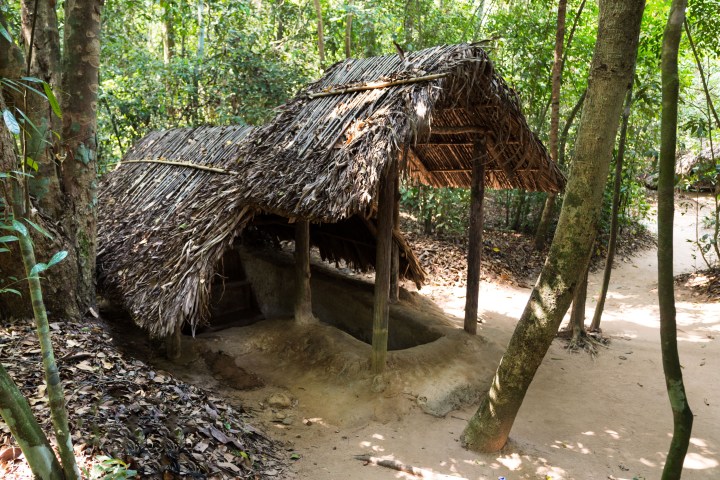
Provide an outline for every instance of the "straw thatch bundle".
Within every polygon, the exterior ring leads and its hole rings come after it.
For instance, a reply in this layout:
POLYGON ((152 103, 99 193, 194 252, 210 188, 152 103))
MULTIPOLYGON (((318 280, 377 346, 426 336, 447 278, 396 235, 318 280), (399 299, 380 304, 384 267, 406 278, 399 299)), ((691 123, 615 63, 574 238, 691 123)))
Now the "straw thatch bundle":
POLYGON ((516 95, 496 73, 486 53, 479 46, 463 44, 437 47, 409 54, 404 61, 399 55, 347 60, 331 67, 323 77, 282 107, 273 121, 255 130, 241 149, 244 166, 242 178, 247 197, 283 216, 333 221, 370 210, 381 175, 397 158, 410 176, 428 185, 467 187, 471 184, 472 140, 479 130, 484 132, 489 154, 485 177, 486 185, 493 188, 521 188, 527 190, 559 191, 564 186, 564 178, 537 137, 531 132, 521 111, 516 95))
POLYGON ((234 127, 205 127, 154 132, 145 137, 127 153, 119 169, 105 176, 99 190, 98 246, 98 268, 100 281, 122 295, 123 301, 137 324, 156 336, 170 335, 176 326, 187 322, 194 327, 209 316, 210 290, 217 266, 224 252, 256 212, 245 202, 235 176, 202 169, 159 163, 129 163, 136 160, 189 161, 221 170, 231 166, 237 168, 237 147, 252 128, 234 127))

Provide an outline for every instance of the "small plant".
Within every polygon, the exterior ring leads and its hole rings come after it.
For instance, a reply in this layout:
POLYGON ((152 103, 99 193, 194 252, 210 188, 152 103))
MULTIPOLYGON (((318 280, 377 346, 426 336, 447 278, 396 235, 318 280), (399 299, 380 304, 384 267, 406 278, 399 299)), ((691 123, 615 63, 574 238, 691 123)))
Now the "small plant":
POLYGON ((128 464, 119 459, 113 458, 106 456, 99 456, 94 459, 99 463, 94 464, 90 469, 83 469, 83 472, 86 477, 91 480, 119 480, 133 478, 137 476, 137 471, 128 468, 128 464))

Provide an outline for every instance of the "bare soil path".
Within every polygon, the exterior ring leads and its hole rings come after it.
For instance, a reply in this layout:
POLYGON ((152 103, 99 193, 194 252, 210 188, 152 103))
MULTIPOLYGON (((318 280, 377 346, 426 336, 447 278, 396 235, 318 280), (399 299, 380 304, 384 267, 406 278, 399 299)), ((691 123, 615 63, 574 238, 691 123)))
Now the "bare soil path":
MULTIPOLYGON (((284 442, 298 479, 347 480, 418 478, 387 468, 363 464, 353 456, 366 453, 432 471, 424 478, 505 479, 659 479, 672 428, 671 412, 665 390, 660 353, 655 250, 651 248, 620 264, 614 270, 602 325, 612 342, 595 357, 565 350, 563 340, 555 340, 530 389, 515 424, 509 445, 499 454, 478 454, 462 449, 458 438, 479 402, 439 418, 423 413, 416 399, 401 389, 391 388, 376 394, 367 378, 351 381, 319 359, 316 369, 283 360, 272 365, 249 356, 235 362, 248 370, 236 379, 217 377, 208 381, 208 371, 192 370, 176 372, 187 380, 211 388, 251 409, 270 435, 284 442), (265 385, 249 392, 228 388, 228 384, 252 379, 257 372, 265 385)), ((682 290, 677 295, 679 346, 687 392, 696 419, 685 465, 684 479, 720 479, 720 303, 706 303, 682 290)), ((487 339, 486 347, 474 352, 478 369, 494 369, 527 300, 530 289, 483 283, 481 289, 482 324, 478 332, 487 339)), ((675 274, 704 266, 694 258, 689 240, 695 239, 695 199, 679 200, 675 225, 675 274)), ((450 314, 462 319, 464 303, 463 287, 425 287, 422 292, 450 314)), ((602 272, 595 272, 590 278, 587 314, 591 318, 602 272)), ((304 340, 287 341, 287 349, 296 348, 304 340)), ((434 372, 427 367, 429 381, 434 372)))

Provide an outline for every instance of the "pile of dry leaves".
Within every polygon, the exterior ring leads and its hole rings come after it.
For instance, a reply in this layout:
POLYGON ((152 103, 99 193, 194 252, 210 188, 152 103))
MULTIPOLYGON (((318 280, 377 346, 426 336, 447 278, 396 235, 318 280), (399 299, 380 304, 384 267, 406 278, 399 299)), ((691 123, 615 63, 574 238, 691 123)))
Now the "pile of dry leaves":
MULTIPOLYGON (((531 237, 517 233, 497 230, 487 230, 483 233, 482 272, 483 281, 524 286, 533 282, 542 267, 545 257, 545 252, 537 252, 533 249, 531 237)), ((406 237, 427 273, 430 284, 444 286, 464 286, 466 282, 467 268, 467 239, 463 237, 424 235, 414 232, 407 232, 406 237)))
POLYGON ((715 268, 679 275, 675 279, 678 286, 683 287, 690 291, 693 296, 703 296, 709 302, 720 302, 720 266, 715 268))
MULTIPOLYGON (((122 460, 142 478, 282 478, 287 465, 283 461, 285 452, 245 421, 248 415, 200 389, 177 380, 168 373, 155 369, 141 361, 125 356, 114 347, 110 336, 100 324, 51 323, 56 357, 65 389, 74 444, 78 458, 89 459, 103 455, 122 460)), ((50 420, 41 365, 40 349, 33 327, 28 321, 0 325, 0 359, 28 399, 45 432, 51 432, 50 420)), ((16 461, 7 451, 5 456, 0 454, 0 476, 17 478, 28 471, 24 461, 16 461)), ((7 426, 0 419, 0 445, 14 445, 7 426)))

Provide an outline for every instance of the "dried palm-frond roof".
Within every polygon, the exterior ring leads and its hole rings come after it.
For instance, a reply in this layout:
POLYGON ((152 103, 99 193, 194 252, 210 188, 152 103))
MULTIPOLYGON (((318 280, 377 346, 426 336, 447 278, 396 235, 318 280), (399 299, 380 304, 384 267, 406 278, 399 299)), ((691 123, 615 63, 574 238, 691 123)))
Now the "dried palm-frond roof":
POLYGON ((531 132, 521 111, 516 94, 495 71, 487 55, 479 46, 463 44, 436 47, 409 54, 402 60, 399 55, 347 60, 331 67, 323 77, 282 107, 274 120, 255 130, 241 149, 244 159, 243 180, 247 197, 284 216, 295 216, 324 221, 335 221, 370 209, 381 174, 398 158, 411 176, 428 185, 466 187, 470 186, 474 135, 485 135, 489 158, 485 168, 485 184, 492 188, 521 188, 527 190, 559 191, 564 185, 564 178, 535 134, 531 132))
MULTIPOLYGON (((157 337, 171 333, 176 325, 187 323, 195 327, 209 318, 212 284, 225 251, 254 217, 263 211, 263 205, 249 202, 238 179, 242 175, 244 164, 239 158, 239 147, 252 128, 235 126, 186 128, 152 132, 127 152, 119 168, 105 176, 100 187, 98 271, 102 286, 118 293, 138 325, 157 337)), ((323 258, 335 262, 344 261, 352 267, 365 271, 375 265, 375 235, 373 219, 355 217, 334 225, 313 225, 311 243, 318 247, 323 258)), ((400 249, 400 275, 421 286, 426 274, 405 240, 396 231, 395 240, 400 249)), ((279 218, 263 223, 270 216, 262 215, 256 227, 265 230, 270 225, 280 226, 283 238, 292 238, 293 230, 287 219, 279 218)))
POLYGON ((157 336, 169 335, 176 326, 187 322, 194 326, 208 318, 211 286, 218 262, 234 238, 253 216, 255 210, 245 202, 235 177, 213 171, 162 163, 149 163, 144 160, 177 161, 190 161, 223 170, 230 166, 236 169, 238 144, 252 129, 248 127, 202 127, 195 129, 180 129, 152 132, 128 151, 120 167, 104 177, 99 190, 98 247, 98 269, 101 282, 121 294, 124 302, 137 324, 157 336))

